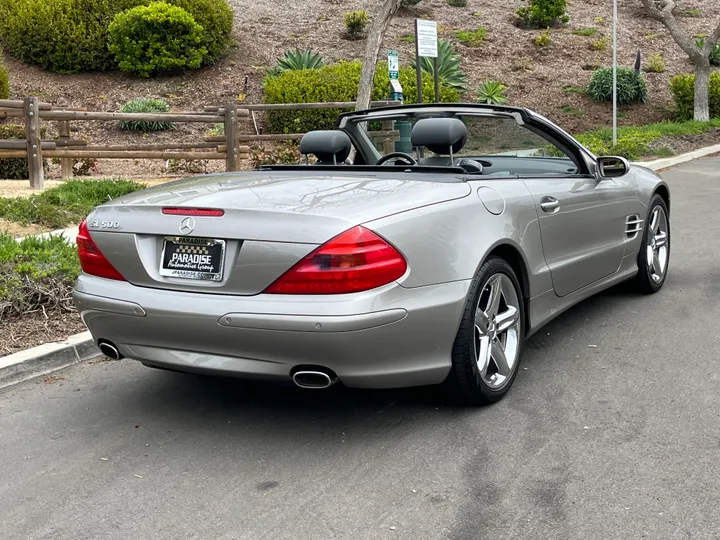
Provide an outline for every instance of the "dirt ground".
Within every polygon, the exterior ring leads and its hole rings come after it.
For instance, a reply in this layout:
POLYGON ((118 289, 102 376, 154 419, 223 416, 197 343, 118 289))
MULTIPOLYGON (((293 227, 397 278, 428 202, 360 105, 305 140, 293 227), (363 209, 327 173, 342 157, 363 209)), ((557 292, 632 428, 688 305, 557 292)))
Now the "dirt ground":
MULTIPOLYGON (((393 20, 381 51, 399 49, 401 66, 409 64, 414 44, 402 39, 413 33, 413 19, 422 15, 438 21, 441 37, 452 41, 460 55, 472 89, 488 78, 500 80, 509 86, 509 103, 531 107, 574 133, 610 125, 612 108, 607 104, 594 103, 587 95, 564 91, 569 87, 586 87, 595 66, 610 66, 612 55, 610 47, 593 48, 594 41, 611 36, 612 3, 605 0, 567 0, 571 23, 551 30, 551 44, 540 48, 533 42, 540 30, 522 29, 515 25, 514 11, 525 1, 468 0, 467 7, 450 7, 445 0, 422 0, 415 8, 401 11, 393 20), (468 47, 457 41, 456 30, 474 30, 481 26, 490 32, 481 47, 468 47), (572 32, 589 28, 597 30, 595 36, 581 36, 572 32)), ((345 39, 342 21, 344 12, 366 8, 371 18, 377 3, 366 0, 307 0, 291 3, 268 0, 230 0, 236 15, 234 34, 238 43, 218 65, 181 76, 140 80, 118 73, 94 73, 67 76, 51 73, 5 58, 10 72, 11 99, 33 95, 59 106, 85 107, 89 110, 116 111, 130 99, 146 96, 165 98, 175 111, 201 110, 204 105, 219 105, 237 100, 246 103, 261 103, 263 74, 286 49, 311 47, 322 54, 326 63, 363 58, 365 41, 345 39)), ((624 0, 619 7, 619 64, 632 67, 638 47, 645 57, 661 52, 666 66, 665 73, 644 73, 649 89, 648 104, 621 108, 620 125, 637 125, 666 119, 673 104, 667 83, 670 76, 690 71, 692 66, 661 24, 647 17, 639 0, 624 0)), ((210 126, 198 124, 179 124, 174 131, 147 135, 121 132, 113 122, 73 122, 73 136, 87 137, 91 144, 199 141, 210 126)), ((167 175, 166 163, 159 160, 100 160, 97 175, 130 177, 167 175)), ((682 21, 689 33, 708 33, 717 13, 717 0, 685 0, 679 10, 697 10, 698 16, 683 16, 682 21)), ((223 161, 208 162, 208 172, 224 169, 223 161)), ((52 165, 48 178, 59 178, 59 165, 52 165)), ((47 122, 50 136, 56 134, 56 122, 47 122)), ((264 128, 263 114, 257 114, 257 123, 264 128)), ((472 90, 463 100, 474 101, 472 90)), ((249 133, 255 128, 250 124, 243 128, 249 133)))
POLYGON ((40 312, 19 318, 6 318, 0 319, 0 357, 46 343, 60 341, 74 334, 87 330, 80 317, 77 313, 52 313, 44 314, 40 312))

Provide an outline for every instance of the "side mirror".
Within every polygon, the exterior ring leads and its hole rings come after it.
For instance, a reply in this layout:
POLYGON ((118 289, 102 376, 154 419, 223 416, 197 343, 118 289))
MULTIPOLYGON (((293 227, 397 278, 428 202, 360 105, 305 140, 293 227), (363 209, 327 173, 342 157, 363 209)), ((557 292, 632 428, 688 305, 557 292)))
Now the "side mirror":
POLYGON ((607 156, 603 157, 599 157, 596 162, 598 174, 601 178, 614 178, 621 177, 628 173, 630 169, 630 164, 625 158, 617 156, 607 156))

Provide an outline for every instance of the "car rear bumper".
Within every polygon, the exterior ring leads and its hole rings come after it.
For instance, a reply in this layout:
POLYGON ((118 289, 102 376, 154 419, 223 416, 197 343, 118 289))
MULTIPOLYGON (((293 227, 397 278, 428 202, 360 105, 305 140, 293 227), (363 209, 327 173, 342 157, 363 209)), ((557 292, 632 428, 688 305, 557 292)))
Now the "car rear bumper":
POLYGON ((76 306, 96 342, 106 340, 114 344, 123 356, 156 366, 182 371, 291 381, 291 371, 298 366, 318 366, 333 370, 345 386, 369 388, 401 387, 440 383, 447 377, 451 364, 451 354, 470 281, 458 281, 432 286, 409 289, 394 284, 371 292, 331 297, 298 297, 275 295, 231 296, 150 289, 82 274, 77 281, 73 295, 76 306))

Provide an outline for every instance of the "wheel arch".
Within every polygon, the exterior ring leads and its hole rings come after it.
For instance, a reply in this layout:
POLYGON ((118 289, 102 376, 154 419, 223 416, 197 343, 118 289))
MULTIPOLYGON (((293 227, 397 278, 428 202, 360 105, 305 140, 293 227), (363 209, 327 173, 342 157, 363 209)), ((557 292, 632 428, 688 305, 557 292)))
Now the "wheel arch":
POLYGON ((670 214, 670 194, 668 186, 664 184, 659 184, 655 189, 653 195, 657 194, 661 196, 667 206, 668 214, 670 214))
POLYGON ((530 320, 529 315, 530 281, 528 266, 519 248, 511 243, 500 243, 491 249, 484 260, 492 256, 496 256, 507 262, 513 270, 517 277, 520 284, 525 313, 523 322, 526 332, 529 327, 530 320))

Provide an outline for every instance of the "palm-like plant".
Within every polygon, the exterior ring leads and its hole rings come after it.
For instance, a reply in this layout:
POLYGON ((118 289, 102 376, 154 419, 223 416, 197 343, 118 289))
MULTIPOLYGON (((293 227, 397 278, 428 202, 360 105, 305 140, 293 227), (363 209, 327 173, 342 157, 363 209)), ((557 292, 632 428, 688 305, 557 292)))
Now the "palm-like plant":
MULTIPOLYGON (((459 91, 464 91, 467 87, 467 76, 460 67, 461 60, 459 55, 453 48, 452 44, 448 41, 440 39, 438 42, 438 78, 441 84, 455 89, 459 91)), ((420 69, 434 76, 434 58, 420 57, 420 69)), ((417 66, 415 55, 412 55, 411 65, 417 66)))
POLYGON ((505 94, 508 88, 499 81, 490 80, 482 83, 476 91, 478 97, 476 102, 488 104, 499 105, 506 104, 508 100, 505 94))
POLYGON ((284 71, 291 70, 317 69, 323 67, 324 63, 320 54, 315 52, 310 47, 304 51, 297 49, 295 51, 287 50, 282 57, 279 58, 276 66, 269 70, 269 74, 272 76, 276 75, 284 71))

